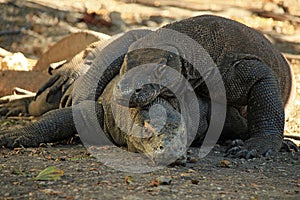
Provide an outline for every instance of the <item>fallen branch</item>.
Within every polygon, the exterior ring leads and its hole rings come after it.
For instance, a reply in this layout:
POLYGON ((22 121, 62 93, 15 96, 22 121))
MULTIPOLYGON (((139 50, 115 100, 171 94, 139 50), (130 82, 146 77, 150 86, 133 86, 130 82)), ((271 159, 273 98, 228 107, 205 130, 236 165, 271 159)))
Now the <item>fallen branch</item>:
POLYGON ((299 140, 300 142, 300 136, 292 135, 284 135, 284 138, 294 139, 295 140, 299 140))
POLYGON ((288 13, 282 14, 276 13, 268 11, 258 10, 252 10, 253 13, 256 14, 261 17, 267 18, 271 18, 278 21, 291 21, 289 22, 300 24, 300 17, 295 16, 287 14, 288 13))
POLYGON ((192 1, 186 2, 182 1, 166 0, 123 0, 123 2, 128 3, 137 3, 143 5, 155 7, 159 7, 168 6, 176 7, 186 9, 193 11, 223 11, 223 6, 215 4, 207 3, 207 4, 196 2, 198 1, 192 1))
POLYGON ((25 120, 30 121, 36 118, 33 116, 27 116, 29 117, 25 116, 11 116, 13 117, 9 117, 6 119, 17 120, 23 120, 21 121, 25 120))

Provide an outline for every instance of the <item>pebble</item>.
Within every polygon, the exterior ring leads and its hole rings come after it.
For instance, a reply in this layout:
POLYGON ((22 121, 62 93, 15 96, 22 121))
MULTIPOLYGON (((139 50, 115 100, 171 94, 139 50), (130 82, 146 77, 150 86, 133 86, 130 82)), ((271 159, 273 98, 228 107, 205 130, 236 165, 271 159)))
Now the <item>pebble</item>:
POLYGON ((72 190, 74 191, 72 192, 78 192, 80 190, 76 188, 72 190))
POLYGON ((172 181, 172 179, 167 177, 162 176, 158 178, 159 185, 170 185, 172 181))

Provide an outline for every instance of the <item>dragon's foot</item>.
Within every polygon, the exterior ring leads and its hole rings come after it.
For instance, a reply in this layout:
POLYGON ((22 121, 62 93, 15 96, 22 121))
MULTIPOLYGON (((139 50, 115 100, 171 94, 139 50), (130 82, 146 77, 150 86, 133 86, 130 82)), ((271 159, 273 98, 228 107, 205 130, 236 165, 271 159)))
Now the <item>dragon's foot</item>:
POLYGON ((24 97, 26 98, 22 98, 10 101, 6 103, 0 104, 0 116, 5 116, 5 117, 22 115, 28 115, 28 107, 29 103, 33 100, 34 97, 24 97))
POLYGON ((284 139, 282 142, 282 145, 280 151, 290 152, 295 151, 295 152, 299 152, 299 147, 292 141, 288 139, 284 139))
POLYGON ((236 158, 242 158, 249 159, 262 156, 267 157, 271 155, 273 153, 279 151, 281 143, 281 138, 276 136, 278 135, 271 136, 273 135, 270 135, 266 137, 254 137, 249 139, 244 142, 241 139, 233 140, 231 144, 227 150, 225 156, 228 156, 236 158))
POLYGON ((14 139, 16 138, 12 137, 8 137, 5 135, 1 135, 0 138, 0 146, 2 147, 13 148, 16 147, 12 144, 14 144, 14 139))
POLYGON ((36 139, 35 138, 30 136, 30 134, 26 134, 22 128, 18 129, 15 129, 7 131, 0 133, 0 147, 12 148, 21 147, 34 146, 38 146, 39 144, 40 143, 35 143, 36 139))
POLYGON ((5 131, 7 132, 0 133, 1 134, 0 137, 0 147, 13 148, 20 146, 18 145, 17 144, 17 140, 18 140, 20 136, 16 135, 17 134, 13 134, 9 131, 5 131))
POLYGON ((245 145, 240 143, 243 141, 238 140, 234 140, 230 146, 226 151, 225 157, 226 156, 230 156, 236 158, 244 158, 248 159, 259 156, 258 155, 257 150, 255 149, 248 150, 248 149, 243 146, 245 145))

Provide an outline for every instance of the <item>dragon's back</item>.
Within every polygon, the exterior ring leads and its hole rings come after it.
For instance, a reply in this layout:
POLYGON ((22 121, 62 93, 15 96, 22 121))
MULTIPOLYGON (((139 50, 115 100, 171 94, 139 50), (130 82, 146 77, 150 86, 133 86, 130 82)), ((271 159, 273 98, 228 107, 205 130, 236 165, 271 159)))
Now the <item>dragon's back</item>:
POLYGON ((265 38, 260 32, 245 25, 235 21, 221 17, 209 15, 202 15, 172 23, 167 25, 163 28, 171 29, 187 35, 203 46, 217 65, 221 73, 227 71, 227 68, 240 59, 244 59, 249 57, 261 60, 276 72, 279 82, 281 88, 282 98, 285 103, 287 103, 292 92, 292 74, 291 69, 285 58, 283 56, 273 45, 270 41, 265 38))

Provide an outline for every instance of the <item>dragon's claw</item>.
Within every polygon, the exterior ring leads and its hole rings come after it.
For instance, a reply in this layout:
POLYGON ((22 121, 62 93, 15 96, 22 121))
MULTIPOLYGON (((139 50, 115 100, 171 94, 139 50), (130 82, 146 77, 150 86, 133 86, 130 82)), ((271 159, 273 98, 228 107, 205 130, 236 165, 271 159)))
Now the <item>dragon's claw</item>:
POLYGON ((282 143, 281 150, 281 151, 292 152, 292 151, 299 152, 299 147, 292 141, 288 139, 284 139, 282 143))
POLYGON ((234 155, 235 155, 242 150, 242 147, 240 146, 234 146, 236 147, 231 147, 226 150, 226 152, 225 156, 234 155))
MULTIPOLYGON (((237 140, 233 140, 226 152, 225 156, 227 157, 228 156, 235 158, 242 158, 249 159, 257 157, 261 156, 260 155, 257 149, 253 148, 246 148, 244 143, 242 140, 238 139, 237 140)), ((271 149, 267 149, 266 151, 262 153, 262 156, 267 157, 272 153, 272 151, 271 149)))

